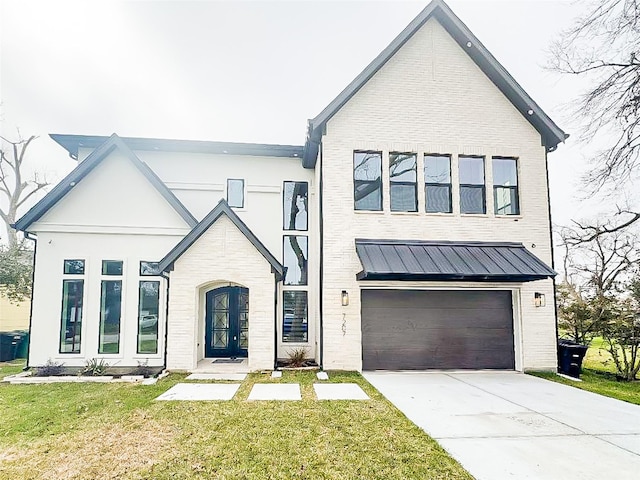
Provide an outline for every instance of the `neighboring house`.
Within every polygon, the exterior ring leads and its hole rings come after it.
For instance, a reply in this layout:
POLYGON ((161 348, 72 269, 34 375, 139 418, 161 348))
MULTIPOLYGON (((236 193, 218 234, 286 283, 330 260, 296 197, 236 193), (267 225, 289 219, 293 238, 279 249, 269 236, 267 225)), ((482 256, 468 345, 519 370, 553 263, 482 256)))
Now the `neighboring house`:
POLYGON ((21 302, 14 302, 4 295, 4 294, 0 288, 0 332, 29 330, 29 322, 30 302, 28 299, 21 302))
POLYGON ((15 225, 37 241, 29 366, 41 365, 50 358, 72 367, 95 357, 123 367, 147 360, 149 365, 192 371, 205 358, 246 356, 251 370, 270 369, 292 349, 301 347, 325 369, 413 369, 436 368, 556 369, 556 330, 547 172, 547 156, 566 136, 441 0, 435 0, 334 100, 309 123, 305 146, 269 145, 52 134, 79 165, 15 225))

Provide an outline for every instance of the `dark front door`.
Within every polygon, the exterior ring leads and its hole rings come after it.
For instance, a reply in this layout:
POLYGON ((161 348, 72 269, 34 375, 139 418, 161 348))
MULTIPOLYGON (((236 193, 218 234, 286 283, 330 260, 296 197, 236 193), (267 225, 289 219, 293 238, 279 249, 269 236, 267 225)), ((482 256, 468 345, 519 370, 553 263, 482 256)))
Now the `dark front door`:
POLYGON ((249 293, 248 289, 240 287, 223 287, 206 292, 206 318, 205 357, 246 357, 248 345, 248 327, 249 293))

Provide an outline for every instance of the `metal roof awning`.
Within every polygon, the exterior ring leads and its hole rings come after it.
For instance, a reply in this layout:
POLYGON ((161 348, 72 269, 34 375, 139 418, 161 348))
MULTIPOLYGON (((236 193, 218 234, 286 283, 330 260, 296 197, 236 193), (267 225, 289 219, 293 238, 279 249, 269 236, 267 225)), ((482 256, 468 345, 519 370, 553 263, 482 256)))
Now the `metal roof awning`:
POLYGON ((356 239, 356 251, 364 270, 357 274, 357 280, 422 280, 445 281, 504 282, 526 282, 548 278, 552 278, 558 274, 519 243, 424 241, 380 240, 356 239))

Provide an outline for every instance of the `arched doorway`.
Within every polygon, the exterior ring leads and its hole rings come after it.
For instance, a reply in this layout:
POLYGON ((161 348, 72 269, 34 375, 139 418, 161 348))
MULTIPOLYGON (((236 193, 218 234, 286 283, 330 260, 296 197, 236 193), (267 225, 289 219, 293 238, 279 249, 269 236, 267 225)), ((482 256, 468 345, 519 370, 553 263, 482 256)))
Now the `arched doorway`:
POLYGON ((206 293, 205 314, 205 357, 246 357, 248 349, 249 301, 249 290, 243 287, 235 286, 228 286, 211 290, 206 293))

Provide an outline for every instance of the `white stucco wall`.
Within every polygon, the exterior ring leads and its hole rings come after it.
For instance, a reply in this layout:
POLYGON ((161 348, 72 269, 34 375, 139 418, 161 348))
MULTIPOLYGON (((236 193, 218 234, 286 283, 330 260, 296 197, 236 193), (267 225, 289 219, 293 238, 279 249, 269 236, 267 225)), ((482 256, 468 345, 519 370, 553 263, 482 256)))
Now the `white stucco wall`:
MULTIPOLYGON (((398 52, 328 123, 323 139, 324 283, 323 297, 325 342, 324 347, 324 366, 328 369, 361 369, 360 288, 369 284, 356 281, 356 273, 362 269, 355 251, 354 238, 361 238, 522 242, 531 252, 550 265, 552 261, 549 227, 545 151, 539 134, 480 70, 437 21, 431 18, 398 52), (383 151, 383 212, 355 212, 353 205, 353 150, 383 151), (419 213, 390 213, 388 155, 389 151, 414 152, 418 155, 418 197, 419 213), (452 154, 453 214, 424 214, 424 176, 420 166, 424 153, 452 154), (458 158, 462 154, 485 155, 487 215, 459 215, 458 158), (519 191, 521 216, 500 217, 493 215, 493 202, 491 156, 510 156, 518 158, 519 191), (349 307, 341 307, 340 290, 348 290, 350 297, 349 307), (346 333, 341 329, 345 318, 346 333)), ((517 286, 521 300, 521 358, 516 360, 523 369, 553 369, 556 363, 555 330, 552 280, 545 280, 517 286), (533 306, 533 291, 545 293, 548 306, 539 309, 533 306)), ((438 285, 422 282, 421 288, 438 285)), ((397 288, 410 288, 407 284, 399 283, 397 288)))
POLYGON ((203 358, 204 330, 203 325, 205 320, 204 293, 214 288, 230 285, 240 285, 249 289, 249 337, 248 358, 250 370, 268 370, 274 367, 274 315, 275 301, 274 296, 275 280, 269 263, 227 217, 223 215, 177 260, 170 275, 167 368, 177 370, 190 370, 195 368, 199 359, 203 358))

